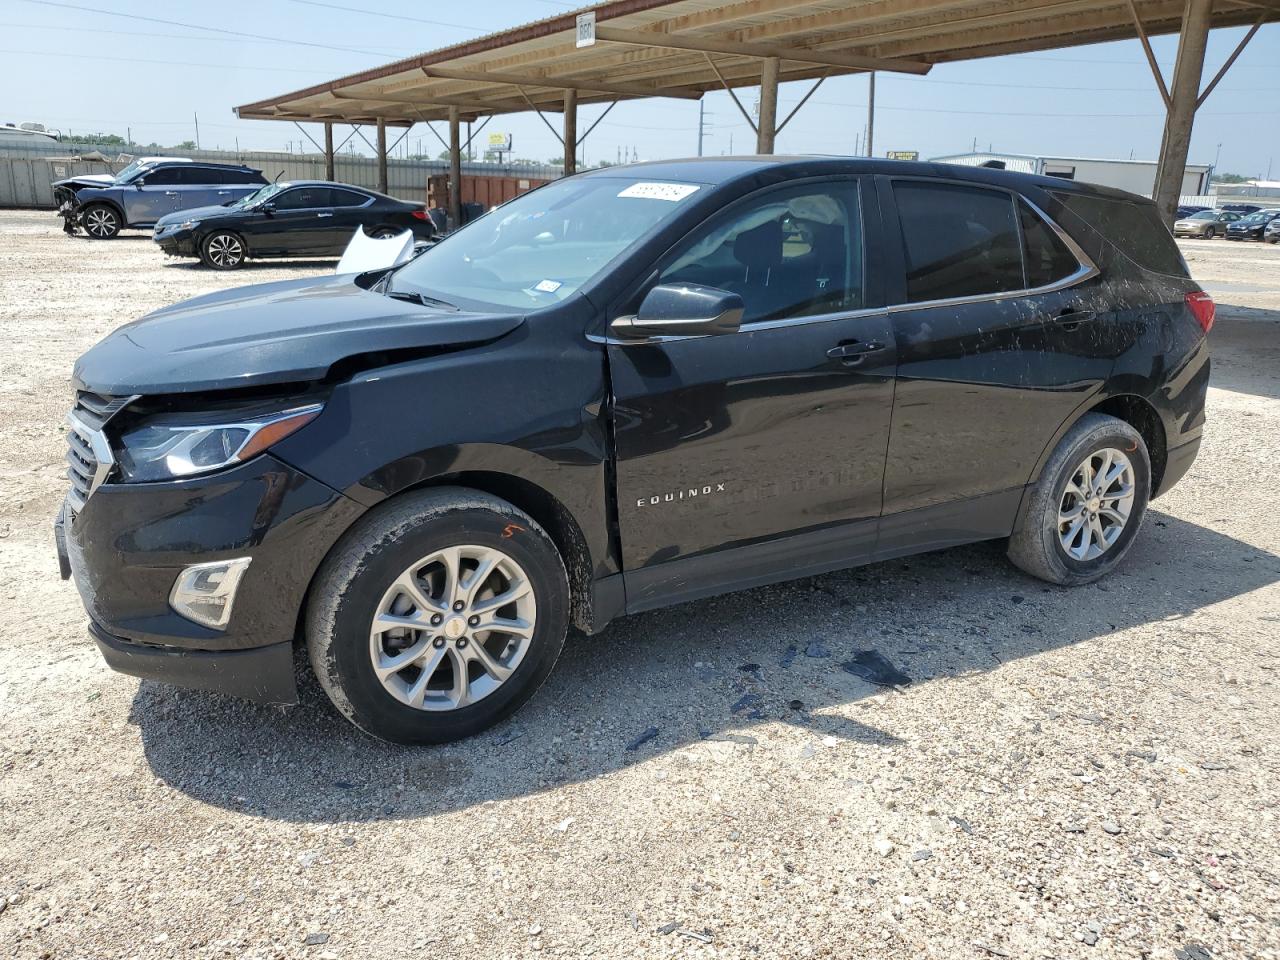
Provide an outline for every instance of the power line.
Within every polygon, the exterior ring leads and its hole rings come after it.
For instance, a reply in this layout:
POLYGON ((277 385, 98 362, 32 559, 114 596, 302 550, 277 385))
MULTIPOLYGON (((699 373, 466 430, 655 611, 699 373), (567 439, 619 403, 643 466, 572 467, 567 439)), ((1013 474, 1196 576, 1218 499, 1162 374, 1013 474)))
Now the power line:
POLYGON ((229 36, 342 52, 374 56, 383 55, 380 51, 343 47, 301 40, 294 40, 247 33, 243 32, 146 16, 138 14, 124 13, 51 0, 20 0, 24 2, 47 7, 65 9, 108 15, 127 19, 223 34, 229 36))
MULTIPOLYGON (((25 50, 0 49, 0 53, 6 54, 69 58, 79 60, 93 60, 115 62, 210 68, 225 71, 230 67, 226 62, 219 64, 137 58, 131 57, 113 57, 95 54, 89 55, 61 52, 48 52, 25 50)), ((238 71, 255 71, 318 75, 328 75, 327 71, 304 70, 258 66, 243 66, 236 64, 233 68, 238 71)))
MULTIPOLYGON (((0 23, 0 27, 54 31, 61 33, 69 31, 97 34, 173 39, 201 42, 230 43, 275 43, 279 41, 275 38, 253 39, 241 37, 203 36, 147 31, 113 30, 105 28, 47 24, 17 23, 6 22, 0 23)), ((385 51, 391 55, 398 53, 410 53, 417 52, 417 48, 399 48, 385 51)))
POLYGON ((292 2, 312 6, 354 13, 364 16, 375 16, 384 18, 465 30, 481 34, 489 32, 482 28, 466 25, 384 12, 376 10, 361 9, 317 0, 289 0, 292 2))

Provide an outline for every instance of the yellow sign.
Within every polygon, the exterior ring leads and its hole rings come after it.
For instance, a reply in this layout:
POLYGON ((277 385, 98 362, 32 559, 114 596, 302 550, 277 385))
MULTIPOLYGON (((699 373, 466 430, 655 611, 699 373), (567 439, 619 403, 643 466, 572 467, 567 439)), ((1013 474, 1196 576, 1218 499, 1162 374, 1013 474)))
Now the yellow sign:
POLYGON ((891 150, 886 153, 886 158, 894 160, 915 161, 919 160, 919 152, 915 151, 891 150))

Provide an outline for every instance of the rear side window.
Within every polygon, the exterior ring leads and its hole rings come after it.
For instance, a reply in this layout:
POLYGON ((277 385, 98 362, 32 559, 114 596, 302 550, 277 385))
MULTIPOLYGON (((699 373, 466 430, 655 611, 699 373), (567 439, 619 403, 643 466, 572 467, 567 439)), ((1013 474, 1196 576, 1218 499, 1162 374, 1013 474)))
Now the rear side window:
POLYGON ((335 188, 331 188, 329 192, 330 194, 330 205, 337 207, 348 207, 359 206, 365 203, 369 198, 362 194, 347 190, 335 188))
POLYGON ((902 228, 909 303, 993 294, 1024 289, 1024 280, 1018 221, 1013 198, 1009 193, 953 184, 899 181, 893 188, 902 228))
POLYGON ((229 184, 262 184, 267 182, 261 173, 253 171, 232 169, 226 169, 221 171, 223 178, 222 182, 229 184))
POLYGON ((280 210, 295 209, 306 209, 328 206, 328 189, 321 187, 302 187, 288 190, 278 195, 274 200, 275 207, 280 210))
POLYGON ((1182 277, 1188 276, 1185 265, 1169 230, 1161 220, 1154 204, 1142 203, 1085 195, 1055 194, 1056 198, 1073 213, 1082 218, 1130 259, 1147 269, 1157 272, 1182 277))
POLYGON ((1019 215, 1026 255, 1026 286, 1031 289, 1047 286, 1064 279, 1080 269, 1080 263, 1055 230, 1046 223, 1025 201, 1019 200, 1019 215))

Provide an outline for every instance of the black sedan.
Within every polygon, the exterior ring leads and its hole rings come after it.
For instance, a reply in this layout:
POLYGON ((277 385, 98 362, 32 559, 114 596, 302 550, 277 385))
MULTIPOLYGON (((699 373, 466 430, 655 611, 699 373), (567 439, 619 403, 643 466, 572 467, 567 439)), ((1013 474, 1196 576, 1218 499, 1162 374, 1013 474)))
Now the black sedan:
POLYGON ((390 236, 410 230, 419 241, 434 237, 436 230, 423 205, 406 202, 360 187, 323 181, 292 181, 269 184, 247 197, 224 205, 196 208, 163 217, 156 223, 153 239, 168 256, 197 257, 210 268, 225 270, 241 267, 247 259, 302 256, 341 256, 356 229, 362 228, 373 237, 390 236))
POLYGON ((1280 217, 1280 210, 1260 210, 1244 217, 1234 223, 1228 225, 1226 233, 1226 240, 1262 240, 1267 226, 1274 220, 1280 217))

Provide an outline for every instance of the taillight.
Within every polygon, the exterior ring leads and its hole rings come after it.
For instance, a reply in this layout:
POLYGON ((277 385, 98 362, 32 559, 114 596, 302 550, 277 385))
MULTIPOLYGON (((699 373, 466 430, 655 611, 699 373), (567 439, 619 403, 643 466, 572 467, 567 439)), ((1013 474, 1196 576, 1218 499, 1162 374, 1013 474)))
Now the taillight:
POLYGON ((424 221, 428 220, 428 215, 425 209, 416 209, 411 211, 411 215, 416 219, 424 221))
POLYGON ((1211 296, 1203 291, 1196 291, 1185 294, 1184 302, 1206 334, 1210 331, 1214 323, 1215 317, 1215 305, 1211 296))

